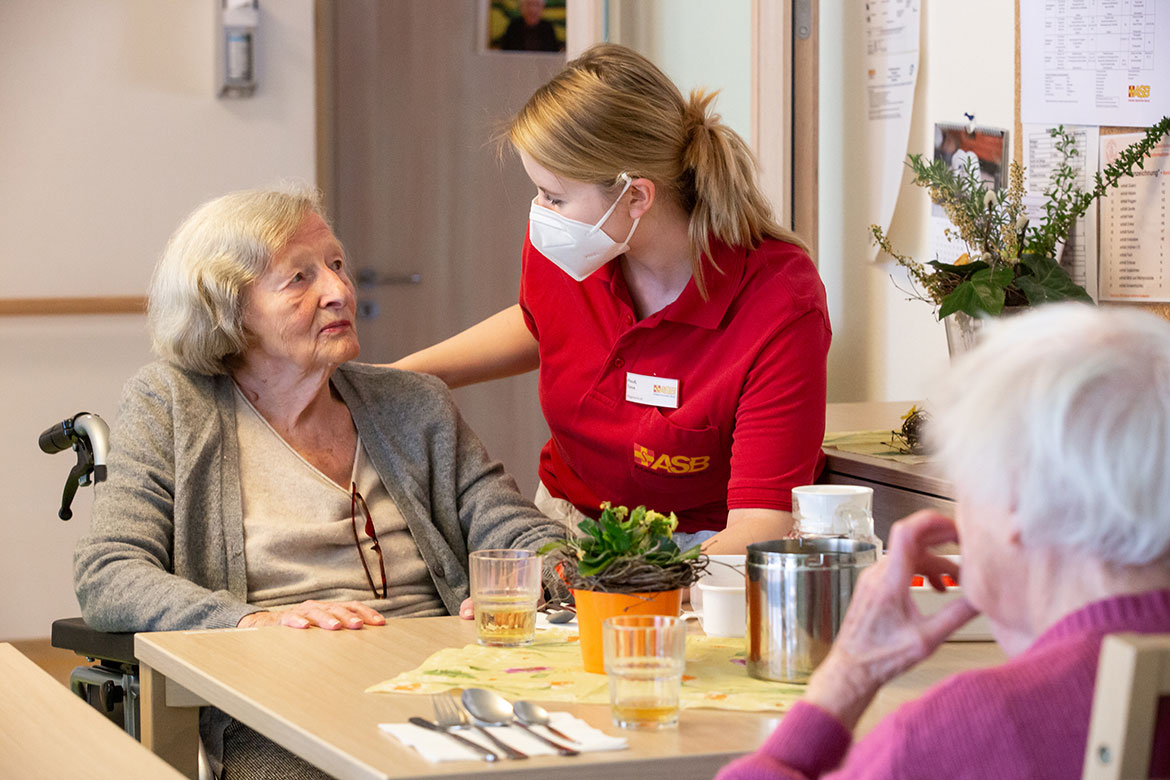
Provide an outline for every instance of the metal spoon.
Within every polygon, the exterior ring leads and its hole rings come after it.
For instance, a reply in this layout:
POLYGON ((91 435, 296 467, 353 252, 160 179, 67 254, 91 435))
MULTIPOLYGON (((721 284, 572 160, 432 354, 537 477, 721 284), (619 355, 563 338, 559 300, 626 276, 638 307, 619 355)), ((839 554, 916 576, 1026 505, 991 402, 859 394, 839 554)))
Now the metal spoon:
POLYGON ((472 727, 484 736, 498 748, 503 751, 506 757, 514 760, 527 759, 528 755, 504 742, 494 735, 484 726, 493 724, 479 717, 469 704, 468 690, 464 692, 461 698, 463 705, 472 715, 472 727))
POLYGON ((556 749, 559 754, 565 756, 576 756, 578 752, 539 734, 522 721, 513 717, 513 705, 506 699, 493 691, 477 688, 468 688, 463 691, 462 700, 465 707, 477 720, 490 725, 509 724, 516 724, 543 742, 556 749))
POLYGON ((551 624, 563 624, 571 622, 576 616, 575 612, 568 610, 563 610, 559 611, 553 612, 548 615, 548 622, 551 624))
POLYGON ((550 725, 550 715, 544 708, 533 702, 524 700, 516 702, 513 706, 513 712, 519 722, 528 725, 540 725, 559 737, 573 744, 579 744, 577 741, 550 725))

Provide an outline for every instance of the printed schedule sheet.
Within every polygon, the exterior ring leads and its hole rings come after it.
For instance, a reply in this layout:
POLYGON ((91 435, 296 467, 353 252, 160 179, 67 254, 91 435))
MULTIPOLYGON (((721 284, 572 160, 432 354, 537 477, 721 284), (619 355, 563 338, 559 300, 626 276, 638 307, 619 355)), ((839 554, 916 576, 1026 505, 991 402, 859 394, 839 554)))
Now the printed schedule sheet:
POLYGON ((1023 0, 1020 4, 1021 118, 1023 123, 1143 127, 1158 122, 1170 100, 1170 0, 1023 0))
MULTIPOLYGON (((1142 169, 1135 169, 1133 177, 1120 179, 1118 186, 1100 201, 1100 299, 1105 300, 1137 300, 1163 302, 1170 301, 1170 173, 1170 140, 1163 140, 1153 151, 1142 169)), ((1108 165, 1129 145, 1141 138, 1143 134, 1119 134, 1101 136, 1101 165, 1108 165)))

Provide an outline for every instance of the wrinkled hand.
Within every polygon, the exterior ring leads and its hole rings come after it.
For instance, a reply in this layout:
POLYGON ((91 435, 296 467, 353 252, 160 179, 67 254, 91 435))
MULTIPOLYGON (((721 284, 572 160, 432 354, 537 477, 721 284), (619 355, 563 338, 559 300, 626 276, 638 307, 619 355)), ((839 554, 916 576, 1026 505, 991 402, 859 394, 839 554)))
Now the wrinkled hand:
POLYGON ((308 600, 302 603, 280 611, 260 611, 243 616, 237 625, 242 627, 281 625, 294 628, 306 628, 313 626, 329 630, 348 629, 360 629, 365 625, 384 625, 385 618, 375 610, 360 602, 325 602, 308 600))
POLYGON ((953 561, 927 552, 929 547, 958 540, 954 521, 929 509, 911 515, 892 526, 888 554, 862 575, 829 655, 813 675, 804 698, 831 713, 851 731, 880 686, 925 658, 954 631, 979 613, 964 599, 955 600, 930 617, 924 617, 914 604, 909 590, 914 574, 926 576, 936 590, 943 590, 942 574, 958 578, 958 568, 953 561))
POLYGON ((469 597, 461 602, 459 613, 460 618, 468 620, 474 619, 474 608, 472 599, 469 597))

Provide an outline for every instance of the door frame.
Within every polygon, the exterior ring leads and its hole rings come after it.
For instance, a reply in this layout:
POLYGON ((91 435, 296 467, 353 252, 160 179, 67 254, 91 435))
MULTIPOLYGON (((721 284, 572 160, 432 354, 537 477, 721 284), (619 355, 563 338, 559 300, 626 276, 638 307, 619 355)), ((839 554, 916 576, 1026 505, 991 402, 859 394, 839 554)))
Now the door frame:
POLYGON ((328 216, 335 216, 335 194, 337 188, 335 146, 336 107, 334 91, 335 74, 333 53, 336 47, 336 20, 333 0, 314 0, 315 113, 315 146, 317 187, 321 195, 323 209, 328 216))
MULTIPOLYGON (((817 261, 818 197, 818 91, 819 87, 818 0, 751 0, 751 94, 750 145, 760 164, 762 188, 773 204, 778 221, 792 228, 809 247, 812 260, 817 261), (799 35, 793 20, 798 7, 808 15, 806 36, 799 35), (769 139, 783 139, 778 143, 770 143, 769 139)), ((607 40, 606 0, 571 0, 566 7, 566 55, 571 60, 591 45, 607 40)))

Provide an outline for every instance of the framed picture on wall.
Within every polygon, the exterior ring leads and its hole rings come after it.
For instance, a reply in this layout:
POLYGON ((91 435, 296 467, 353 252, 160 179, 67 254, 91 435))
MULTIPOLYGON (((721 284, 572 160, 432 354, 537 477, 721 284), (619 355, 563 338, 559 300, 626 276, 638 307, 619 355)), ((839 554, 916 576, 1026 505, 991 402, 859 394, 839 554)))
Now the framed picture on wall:
POLYGON ((565 52, 566 15, 566 0, 481 0, 481 23, 479 27, 479 49, 481 53, 496 52, 506 53, 515 52, 556 54, 565 52))

